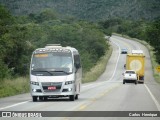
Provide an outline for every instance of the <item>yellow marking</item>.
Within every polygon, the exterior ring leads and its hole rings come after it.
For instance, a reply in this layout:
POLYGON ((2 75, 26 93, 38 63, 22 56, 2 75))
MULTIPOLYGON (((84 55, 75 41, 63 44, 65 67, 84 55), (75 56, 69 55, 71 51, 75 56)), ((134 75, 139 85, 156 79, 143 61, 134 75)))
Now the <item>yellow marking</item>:
POLYGON ((65 117, 64 120, 69 120, 69 118, 65 117))
POLYGON ((113 89, 110 89, 102 93, 97 97, 100 98, 104 96, 110 91, 113 89))
POLYGON ((86 105, 81 105, 79 108, 79 110, 83 110, 88 106, 86 105))
POLYGON ((104 92, 100 93, 99 97, 103 97, 106 93, 107 92, 104 92))
POLYGON ((157 72, 160 72, 160 66, 157 66, 156 68, 157 72))
POLYGON ((93 102, 97 100, 98 99, 94 98, 90 100, 93 101, 93 102))
POLYGON ((111 91, 116 88, 120 86, 121 85, 117 85, 113 87, 112 87, 101 93, 95 98, 98 99, 104 96, 111 91))
POLYGON ((87 108, 87 106, 91 105, 92 104, 100 98, 102 97, 112 90, 122 85, 119 84, 115 86, 110 88, 96 96, 96 97, 89 100, 92 101, 88 104, 86 105, 82 105, 77 109, 79 110, 83 110, 87 108))

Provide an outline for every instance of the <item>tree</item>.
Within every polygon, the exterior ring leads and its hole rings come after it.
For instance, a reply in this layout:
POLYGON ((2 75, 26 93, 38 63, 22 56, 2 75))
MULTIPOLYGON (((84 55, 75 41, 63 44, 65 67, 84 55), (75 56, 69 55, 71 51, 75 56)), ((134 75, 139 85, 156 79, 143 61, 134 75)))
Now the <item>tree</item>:
POLYGON ((159 47, 160 43, 160 19, 157 20, 152 23, 151 24, 151 25, 147 27, 146 33, 147 37, 146 37, 148 42, 152 45, 155 49, 156 54, 157 62, 160 63, 160 45, 159 47))
MULTIPOLYGON (((58 14, 54 11, 50 9, 46 9, 44 10, 40 13, 40 14, 36 16, 36 19, 38 23, 41 23, 45 21, 53 20, 57 19, 58 15, 57 17, 58 14)), ((33 15, 29 15, 34 18, 34 15, 32 14, 33 15)))

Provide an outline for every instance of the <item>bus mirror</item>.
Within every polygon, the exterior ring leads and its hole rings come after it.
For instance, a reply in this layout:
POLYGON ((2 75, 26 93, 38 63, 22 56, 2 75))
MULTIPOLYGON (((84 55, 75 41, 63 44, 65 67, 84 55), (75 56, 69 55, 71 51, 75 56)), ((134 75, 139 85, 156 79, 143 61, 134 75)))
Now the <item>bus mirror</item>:
POLYGON ((80 67, 80 64, 79 63, 75 63, 76 70, 77 69, 81 68, 80 67))

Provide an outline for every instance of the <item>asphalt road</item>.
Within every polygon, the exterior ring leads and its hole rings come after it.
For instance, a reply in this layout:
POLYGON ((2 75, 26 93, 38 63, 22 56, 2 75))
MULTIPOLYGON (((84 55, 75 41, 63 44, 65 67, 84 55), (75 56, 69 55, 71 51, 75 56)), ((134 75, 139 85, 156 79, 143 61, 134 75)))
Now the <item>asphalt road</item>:
MULTIPOLYGON (((0 100, 0 111, 136 111, 160 111, 160 85, 155 82, 153 76, 152 68, 149 54, 147 49, 142 45, 140 43, 116 36, 111 36, 110 40, 113 47, 113 52, 111 57, 106 67, 106 71, 102 74, 96 82, 84 84, 82 86, 82 90, 78 100, 72 102, 67 99, 69 98, 57 99, 51 99, 47 101, 33 102, 29 93, 10 97, 2 98, 0 100), (145 78, 145 83, 136 85, 132 83, 126 83, 124 86, 122 83, 122 74, 124 70, 123 64, 125 64, 126 54, 120 54, 121 48, 126 48, 130 51, 133 49, 142 49, 144 52, 146 57, 145 78)), ((80 120, 83 119, 96 119, 94 120, 101 119, 123 119, 121 120, 128 119, 127 117, 123 117, 119 118, 115 117, 99 117, 101 118, 93 117, 77 117, 71 118, 63 117, 61 118, 40 118, 43 119, 63 119, 61 120, 76 119, 80 120)), ((159 118, 133 117, 129 117, 131 119, 142 119, 146 120, 155 119, 159 120, 159 118)), ((16 120, 22 118, 11 118, 16 120)), ((8 118, 3 118, 6 119, 8 118)), ((31 118, 34 119, 36 118, 31 118)))

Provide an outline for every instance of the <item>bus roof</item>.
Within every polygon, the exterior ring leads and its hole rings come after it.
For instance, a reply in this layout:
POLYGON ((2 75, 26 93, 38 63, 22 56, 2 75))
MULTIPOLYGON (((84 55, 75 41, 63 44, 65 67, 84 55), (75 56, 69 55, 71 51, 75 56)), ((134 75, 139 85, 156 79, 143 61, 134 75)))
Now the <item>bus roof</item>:
POLYGON ((48 44, 43 48, 38 48, 33 52, 36 53, 43 53, 50 52, 59 51, 63 51, 67 52, 67 51, 72 53, 79 54, 77 49, 74 48, 69 46, 65 47, 63 47, 59 44, 48 44))

